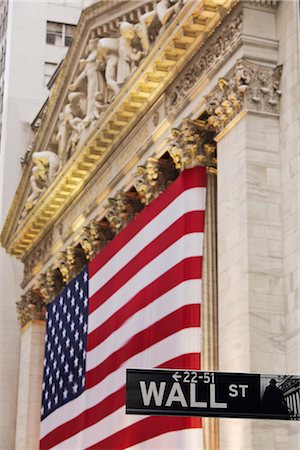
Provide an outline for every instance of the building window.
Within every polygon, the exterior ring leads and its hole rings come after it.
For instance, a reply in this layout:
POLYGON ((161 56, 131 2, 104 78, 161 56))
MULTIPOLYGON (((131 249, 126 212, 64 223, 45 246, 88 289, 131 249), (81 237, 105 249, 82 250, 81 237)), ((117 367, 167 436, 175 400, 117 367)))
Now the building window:
POLYGON ((71 43, 72 39, 76 26, 60 23, 47 21, 46 43, 52 45, 61 46, 65 46, 69 47, 71 43))

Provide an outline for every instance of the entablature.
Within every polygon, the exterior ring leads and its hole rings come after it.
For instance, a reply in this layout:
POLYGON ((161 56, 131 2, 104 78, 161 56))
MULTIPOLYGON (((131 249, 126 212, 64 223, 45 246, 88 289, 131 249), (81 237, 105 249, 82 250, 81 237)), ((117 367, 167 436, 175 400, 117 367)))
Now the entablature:
POLYGON ((213 0, 165 2, 158 2, 118 2, 103 2, 93 5, 84 12, 78 26, 73 43, 63 65, 46 107, 29 156, 20 185, 2 234, 2 243, 10 253, 23 260, 71 204, 75 201, 102 166, 171 83, 193 55, 205 42, 236 3, 236 0, 213 0), (96 79, 89 74, 96 60, 96 79), (123 63, 119 81, 117 71, 123 57, 123 63), (96 91, 91 88, 94 82, 99 83, 96 91), (64 136, 68 125, 68 139, 64 136), (103 83, 106 91, 100 90, 103 83), (84 54, 84 60, 78 60, 84 54))

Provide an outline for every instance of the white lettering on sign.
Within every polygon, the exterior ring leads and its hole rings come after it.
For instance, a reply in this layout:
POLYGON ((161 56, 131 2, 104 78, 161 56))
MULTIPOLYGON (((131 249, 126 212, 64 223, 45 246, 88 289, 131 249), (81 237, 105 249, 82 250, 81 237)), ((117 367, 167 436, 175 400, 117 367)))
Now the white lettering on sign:
POLYGON ((151 401, 152 396, 153 396, 155 405, 157 406, 161 406, 165 389, 166 383, 167 382, 160 382, 159 385, 159 389, 157 389, 157 384, 153 381, 152 380, 149 384, 148 390, 147 390, 145 381, 140 381, 140 387, 144 406, 149 406, 151 401))
POLYGON ((188 406, 182 390, 180 384, 177 382, 175 382, 172 386, 170 393, 166 402, 166 406, 171 406, 173 402, 180 402, 182 407, 186 407, 188 406))
POLYGON ((210 407, 213 408, 227 408, 227 403, 220 402, 216 402, 215 393, 215 384, 210 384, 210 407))
POLYGON ((192 407, 207 408, 207 402, 200 402, 196 401, 196 385, 194 384, 190 384, 190 406, 192 407))
POLYGON ((249 386, 244 384, 232 384, 230 385, 229 386, 229 396, 234 398, 239 396, 241 390, 241 395, 244 399, 246 396, 246 390, 247 390, 249 386))

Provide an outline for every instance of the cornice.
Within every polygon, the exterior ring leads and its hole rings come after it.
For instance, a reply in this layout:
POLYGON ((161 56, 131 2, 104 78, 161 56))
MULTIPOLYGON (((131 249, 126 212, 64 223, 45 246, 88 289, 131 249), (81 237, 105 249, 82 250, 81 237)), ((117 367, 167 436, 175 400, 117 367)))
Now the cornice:
MULTIPOLYGON (((11 232, 13 224, 17 217, 21 194, 24 190, 31 172, 30 164, 26 169, 12 208, 10 212, 1 236, 2 243, 10 253, 22 259, 29 253, 37 241, 45 235, 53 224, 84 188, 103 163, 141 118, 177 75, 191 57, 204 43, 218 25, 224 16, 236 4, 236 0, 202 0, 193 2, 187 2, 169 25, 167 31, 156 43, 149 54, 140 65, 136 71, 123 87, 113 103, 108 107, 95 126, 40 198, 37 203, 15 231, 11 232)), ((88 37, 86 32, 97 14, 98 19, 109 4, 117 15, 117 8, 120 15, 120 2, 102 2, 100 10, 98 5, 93 5, 84 12, 77 29, 69 54, 66 58, 50 99, 45 117, 35 141, 35 149, 42 149, 47 136, 51 135, 50 124, 54 114, 58 114, 63 101, 63 92, 75 73, 74 62, 79 46, 82 50, 88 37), (85 32, 86 38, 85 42, 78 38, 85 32)), ((122 7, 130 4, 132 8, 132 2, 123 1, 122 7)), ((145 2, 135 2, 138 6, 145 2)))

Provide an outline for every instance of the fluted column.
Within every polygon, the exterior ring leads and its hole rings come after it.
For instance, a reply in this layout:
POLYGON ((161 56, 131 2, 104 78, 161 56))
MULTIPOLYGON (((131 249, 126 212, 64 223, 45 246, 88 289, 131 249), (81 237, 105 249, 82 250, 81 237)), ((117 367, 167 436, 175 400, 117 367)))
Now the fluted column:
MULTIPOLYGON (((202 276, 202 293, 201 316, 202 339, 201 370, 213 371, 218 369, 218 300, 217 277, 217 170, 216 145, 213 139, 215 133, 210 124, 205 121, 185 119, 180 129, 173 129, 168 149, 177 169, 181 170, 198 165, 206 167, 207 179, 207 187, 204 240, 202 276)), ((204 446, 205 450, 219 450, 219 423, 217 418, 203 418, 204 446)))

